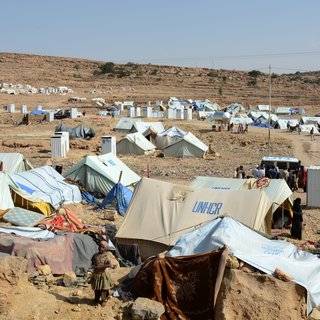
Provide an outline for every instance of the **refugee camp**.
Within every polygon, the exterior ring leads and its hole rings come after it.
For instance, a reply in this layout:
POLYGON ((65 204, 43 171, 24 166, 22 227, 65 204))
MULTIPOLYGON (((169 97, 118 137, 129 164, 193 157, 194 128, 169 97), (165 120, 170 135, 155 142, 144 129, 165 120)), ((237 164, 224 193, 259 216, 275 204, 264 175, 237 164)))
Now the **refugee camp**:
POLYGON ((0 319, 53 320, 57 319, 158 320, 243 320, 320 320, 320 76, 315 22, 319 4, 275 3, 272 10, 264 5, 232 2, 234 11, 222 4, 205 1, 197 4, 130 2, 88 4, 72 1, 50 5, 31 0, 14 14, 6 2, 3 8, 8 14, 4 17, 3 48, 0 56, 0 319), (270 31, 261 20, 272 16, 270 31), (293 20, 285 20, 289 6, 293 20), (296 20, 305 22, 298 28, 296 20))

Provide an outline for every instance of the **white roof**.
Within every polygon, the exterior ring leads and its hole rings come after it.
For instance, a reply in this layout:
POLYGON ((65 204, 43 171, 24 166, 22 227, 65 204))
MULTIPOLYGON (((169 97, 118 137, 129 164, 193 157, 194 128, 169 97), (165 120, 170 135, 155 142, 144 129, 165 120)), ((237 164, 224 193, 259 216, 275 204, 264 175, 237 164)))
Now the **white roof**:
POLYGON ((143 121, 139 118, 121 118, 117 124, 114 129, 116 131, 122 131, 129 132, 132 128, 135 123, 138 122, 143 121))
POLYGON ((182 137, 186 135, 188 133, 175 126, 172 127, 164 131, 157 136, 163 137, 164 136, 168 136, 172 137, 175 136, 182 137))

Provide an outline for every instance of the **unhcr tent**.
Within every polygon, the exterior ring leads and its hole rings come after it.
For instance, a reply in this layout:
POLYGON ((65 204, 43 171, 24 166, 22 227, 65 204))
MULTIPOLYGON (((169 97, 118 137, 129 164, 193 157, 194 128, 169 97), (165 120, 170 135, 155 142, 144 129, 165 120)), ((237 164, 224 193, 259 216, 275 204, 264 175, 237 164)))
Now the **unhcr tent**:
POLYGON ((121 183, 125 186, 131 186, 140 180, 140 177, 128 167, 119 159, 111 153, 99 156, 87 156, 70 169, 64 176, 66 178, 81 182, 89 192, 98 192, 104 195, 106 195, 118 181, 121 173, 121 183))
POLYGON ((174 143, 181 140, 181 138, 187 134, 188 133, 175 126, 174 126, 159 134, 158 135, 156 138, 156 144, 157 148, 161 150, 174 143))
POLYGON ((248 190, 220 191, 196 188, 180 185, 173 184, 148 178, 143 178, 137 186, 123 222, 116 235, 117 242, 127 244, 138 244, 143 259, 160 252, 175 244, 175 243, 180 236, 205 222, 213 219, 221 215, 229 215, 241 221, 248 226, 257 230, 270 233, 271 227, 271 210, 272 202, 263 190, 248 190))
POLYGON ((149 154, 155 152, 156 147, 148 140, 144 137, 142 133, 138 132, 135 133, 129 134, 128 134, 123 138, 119 141, 118 141, 116 146, 117 152, 118 154, 133 155, 140 155, 149 154))
POLYGON ((207 146, 195 136, 190 132, 189 132, 185 135, 181 138, 181 139, 170 145, 166 147, 163 151, 165 156, 178 157, 197 157, 202 158, 204 157, 207 150, 208 150, 208 146, 207 146))
POLYGON ((29 170, 33 168, 31 164, 27 161, 21 153, 0 153, 0 160, 3 164, 3 170, 7 173, 15 173, 29 170))
MULTIPOLYGON (((287 215, 287 217, 292 216, 292 192, 285 180, 281 179, 269 179, 269 184, 264 187, 263 189, 266 194, 272 201, 272 213, 274 214, 273 219, 274 224, 280 228, 281 228, 282 213, 287 215)), ((241 179, 225 178, 215 177, 199 176, 194 180, 190 183, 190 187, 195 188, 204 188, 214 190, 250 190, 258 188, 257 182, 258 180, 253 178, 249 179, 241 179)))
POLYGON ((81 203, 81 194, 79 189, 76 185, 72 185, 64 181, 64 178, 56 170, 49 166, 43 166, 45 167, 36 168, 29 171, 22 172, 10 175, 10 178, 23 190, 34 197, 51 204, 54 208, 58 208, 62 204, 77 203, 81 203))
POLYGON ((133 193, 132 191, 120 183, 117 183, 110 191, 104 199, 100 206, 98 207, 101 209, 105 207, 109 204, 113 204, 116 207, 119 214, 123 215, 125 214, 131 200, 133 193))

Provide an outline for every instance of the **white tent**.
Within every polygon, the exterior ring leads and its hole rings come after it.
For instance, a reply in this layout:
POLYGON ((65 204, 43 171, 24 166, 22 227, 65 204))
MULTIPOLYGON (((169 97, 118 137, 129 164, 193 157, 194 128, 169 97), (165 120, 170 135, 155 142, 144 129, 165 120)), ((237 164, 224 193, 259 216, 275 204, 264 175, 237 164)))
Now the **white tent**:
POLYGON ((207 146, 195 136, 190 132, 186 133, 182 138, 170 145, 166 147, 163 151, 165 156, 176 157, 200 157, 200 158, 204 157, 207 150, 208 150, 208 146, 207 146))
POLYGON ((155 141, 157 148, 161 150, 174 143, 180 140, 188 133, 175 126, 174 126, 161 133, 156 137, 156 141, 155 141))
POLYGON ((245 112, 246 110, 243 105, 242 105, 238 103, 233 103, 231 104, 227 107, 225 111, 233 115, 237 115, 236 114, 245 112))
POLYGON ((243 125, 252 123, 253 121, 248 115, 244 114, 240 114, 236 117, 232 117, 231 116, 230 123, 237 124, 235 125, 241 124, 243 125))
POLYGON ((144 137, 142 133, 139 132, 128 134, 118 142, 117 143, 117 148, 116 146, 117 152, 118 154, 133 155, 140 155, 149 154, 155 152, 156 147, 148 140, 144 137))
POLYGON ((31 164, 27 161, 21 153, 0 153, 0 160, 3 164, 3 171, 7 172, 8 173, 15 173, 29 170, 33 168, 31 164))
POLYGON ((268 105, 259 104, 256 106, 256 110, 261 111, 269 112, 270 106, 268 105))
POLYGON ((121 173, 121 183, 127 187, 132 185, 139 181, 140 177, 128 167, 119 159, 111 153, 99 156, 87 156, 70 169, 64 176, 73 180, 77 181, 79 180, 85 187, 88 192, 99 192, 104 195, 110 191, 115 184, 119 182, 119 178, 121 173))
POLYGON ((301 119, 303 124, 313 124, 318 125, 316 124, 320 123, 320 117, 312 117, 302 116, 301 119))
POLYGON ((174 245, 177 239, 183 234, 202 224, 203 222, 211 220, 221 215, 229 215, 254 229, 270 233, 271 227, 271 208, 272 202, 263 190, 245 190, 223 191, 194 188, 170 183, 147 178, 143 178, 137 186, 123 222, 116 235, 117 241, 121 243, 133 244, 134 243, 139 244, 141 254, 143 258, 156 253, 155 251, 174 245))
POLYGON ((135 123, 138 122, 142 121, 141 119, 137 118, 121 118, 117 124, 114 129, 114 131, 122 132, 126 132, 129 133, 132 129, 135 123))
POLYGON ((150 128, 155 132, 158 134, 159 134, 165 131, 164 127, 162 122, 150 122, 138 121, 140 122, 135 122, 132 129, 131 128, 131 132, 141 132, 144 136, 147 131, 148 133, 150 128))

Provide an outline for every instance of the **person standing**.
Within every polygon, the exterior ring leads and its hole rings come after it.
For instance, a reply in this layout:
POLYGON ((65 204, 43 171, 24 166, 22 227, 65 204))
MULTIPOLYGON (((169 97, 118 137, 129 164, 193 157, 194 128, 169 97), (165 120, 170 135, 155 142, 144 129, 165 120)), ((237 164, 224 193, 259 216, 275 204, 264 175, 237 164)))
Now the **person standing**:
POLYGON ((315 140, 314 133, 314 127, 312 127, 310 131, 311 141, 315 140))
POLYGON ((294 200, 293 207, 293 214, 291 232, 291 236, 294 238, 301 240, 302 238, 302 230, 303 214, 301 204, 301 198, 297 198, 294 200))
POLYGON ((92 258, 92 262, 93 270, 91 281, 91 286, 94 291, 95 295, 95 300, 94 298, 95 303, 101 302, 101 305, 104 306, 109 295, 109 290, 112 286, 112 281, 109 273, 107 270, 108 267, 115 268, 110 259, 108 253, 108 241, 101 241, 99 245, 99 252, 95 254, 92 258))

